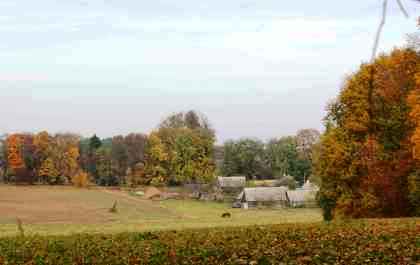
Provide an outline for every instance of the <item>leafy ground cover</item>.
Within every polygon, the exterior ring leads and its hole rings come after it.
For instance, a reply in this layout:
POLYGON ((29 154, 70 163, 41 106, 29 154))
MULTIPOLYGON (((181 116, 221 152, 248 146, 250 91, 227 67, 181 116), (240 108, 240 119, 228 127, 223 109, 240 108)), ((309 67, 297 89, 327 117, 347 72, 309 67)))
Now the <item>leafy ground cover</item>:
POLYGON ((29 236, 5 237, 0 240, 0 264, 161 264, 420 264, 420 219, 403 219, 401 220, 366 220, 336 224, 289 224, 188 230, 114 234, 83 234, 68 236, 29 236))

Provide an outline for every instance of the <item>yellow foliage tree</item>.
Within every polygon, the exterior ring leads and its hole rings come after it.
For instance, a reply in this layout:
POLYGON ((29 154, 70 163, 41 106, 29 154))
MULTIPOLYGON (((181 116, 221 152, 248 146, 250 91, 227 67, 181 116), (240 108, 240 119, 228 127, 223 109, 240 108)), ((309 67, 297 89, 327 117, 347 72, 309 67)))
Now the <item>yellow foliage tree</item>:
POLYGON ((52 184, 56 183, 59 173, 55 166, 53 160, 50 158, 48 158, 44 160, 38 172, 38 176, 44 180, 42 181, 50 182, 48 183, 52 184))
POLYGON ((46 130, 35 135, 34 138, 33 143, 35 147, 35 153, 38 159, 42 160, 46 158, 48 156, 50 148, 51 148, 51 137, 46 130))

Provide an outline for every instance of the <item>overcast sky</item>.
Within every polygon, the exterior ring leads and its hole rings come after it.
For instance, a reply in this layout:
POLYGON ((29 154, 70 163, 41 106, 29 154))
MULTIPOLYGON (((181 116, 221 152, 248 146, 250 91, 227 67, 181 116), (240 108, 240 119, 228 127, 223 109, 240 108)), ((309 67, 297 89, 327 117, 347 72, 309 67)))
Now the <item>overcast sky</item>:
MULTIPOLYGON (((233 138, 248 137, 267 138, 293 134, 300 128, 321 128, 326 103, 336 95, 345 75, 355 70, 362 61, 368 60, 380 13, 381 0, 338 1, 334 0, 309 1, 253 0, 96 0, 0 0, 0 134, 21 131, 76 132, 86 136, 96 133, 101 137, 132 132, 150 132, 166 114, 195 108, 206 114, 215 127, 220 142, 233 138)), ((380 46, 380 51, 389 51, 393 46, 404 45, 406 34, 416 31, 416 18, 420 13, 420 5, 412 0, 403 0, 412 18, 405 19, 392 0, 390 13, 380 46)))

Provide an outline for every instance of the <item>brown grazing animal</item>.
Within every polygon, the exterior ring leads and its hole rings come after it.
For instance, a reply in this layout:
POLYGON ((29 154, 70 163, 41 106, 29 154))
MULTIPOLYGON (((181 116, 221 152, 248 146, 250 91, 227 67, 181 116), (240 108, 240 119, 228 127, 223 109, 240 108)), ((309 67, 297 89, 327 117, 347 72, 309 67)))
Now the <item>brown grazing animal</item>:
POLYGON ((221 217, 224 218, 231 218, 231 213, 225 212, 227 213, 223 213, 221 217))

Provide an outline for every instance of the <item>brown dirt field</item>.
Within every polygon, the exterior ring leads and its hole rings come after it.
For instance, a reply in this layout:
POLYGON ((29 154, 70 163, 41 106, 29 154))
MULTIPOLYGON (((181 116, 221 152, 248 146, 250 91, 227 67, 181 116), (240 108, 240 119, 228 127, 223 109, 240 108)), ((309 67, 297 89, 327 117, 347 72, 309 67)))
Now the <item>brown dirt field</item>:
POLYGON ((174 216, 170 211, 151 201, 142 200, 131 196, 122 191, 99 189, 77 189, 70 187, 36 186, 0 186, 0 224, 15 223, 17 217, 27 224, 51 224, 55 223, 76 224, 98 224, 102 223, 123 221, 127 219, 136 219, 144 216, 146 212, 150 218, 169 217, 174 216), (109 209, 112 205, 114 201, 118 201, 118 209, 121 214, 117 215, 109 212, 109 209))

